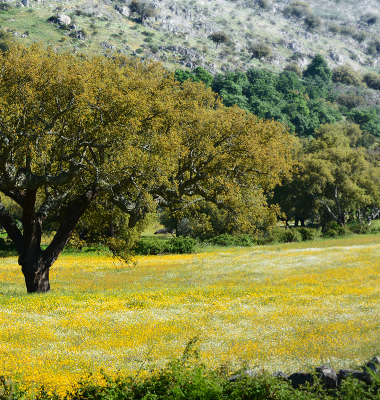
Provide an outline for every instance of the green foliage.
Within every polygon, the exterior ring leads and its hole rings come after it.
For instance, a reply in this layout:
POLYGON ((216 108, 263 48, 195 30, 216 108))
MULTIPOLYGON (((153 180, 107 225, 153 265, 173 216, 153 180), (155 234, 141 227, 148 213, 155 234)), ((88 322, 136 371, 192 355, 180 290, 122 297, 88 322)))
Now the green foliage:
POLYGON ((263 42, 259 42, 251 46, 249 50, 252 54, 253 57, 259 59, 263 58, 267 58, 271 57, 272 53, 272 50, 269 45, 263 42))
POLYGON ((284 71, 289 71, 295 73, 298 77, 302 77, 302 71, 298 65, 299 64, 293 63, 292 63, 285 66, 284 71))
POLYGON ((357 107, 363 106, 365 103, 364 98, 353 93, 348 93, 350 94, 343 94, 339 96, 336 100, 337 103, 345 107, 349 110, 350 110, 357 107))
POLYGON ((252 246, 255 242, 254 238, 252 236, 248 235, 239 235, 235 236, 231 235, 224 233, 226 234, 223 234, 219 235, 207 240, 207 242, 214 245, 227 246, 238 246, 247 247, 252 246))
POLYGON ((131 13, 132 13, 136 14, 139 18, 141 22, 145 22, 143 21, 148 18, 153 17, 157 14, 156 8, 154 7, 153 3, 147 0, 132 0, 128 7, 129 7, 131 13))
POLYGON ((372 55, 376 55, 376 54, 380 53, 380 38, 376 37, 372 39, 368 45, 367 50, 368 53, 372 55))
POLYGON ((293 16, 299 18, 301 18, 307 15, 307 14, 311 13, 311 9, 308 3, 304 1, 294 1, 290 3, 290 5, 285 7, 284 10, 284 14, 289 16, 293 16))
POLYGON ((303 75, 306 77, 315 77, 317 76, 321 78, 325 81, 330 81, 332 78, 332 72, 323 56, 319 54, 317 54, 308 66, 303 75))
POLYGON ((228 35, 224 32, 220 31, 221 32, 216 32, 209 35, 208 38, 212 40, 216 45, 217 48, 220 44, 228 44, 230 41, 230 39, 228 35))
POLYGON ((7 239, 0 237, 0 252, 15 252, 16 250, 16 248, 12 241, 9 239, 7 239))
POLYGON ((264 9, 268 9, 270 6, 270 1, 268 0, 259 0, 258 3, 260 8, 266 10, 264 9))
POLYGON ((362 43, 366 40, 367 36, 365 32, 362 31, 357 33, 353 36, 353 39, 357 41, 358 43, 362 43))
POLYGON ((305 23, 309 29, 316 29, 320 27, 321 25, 321 19, 317 16, 314 14, 310 13, 304 18, 305 23))
POLYGON ((322 235, 318 229, 302 227, 301 228, 297 228, 297 230, 300 234, 302 239, 302 241, 309 241, 317 239, 322 235))
POLYGON ((286 243, 306 241, 314 240, 320 237, 320 231, 314 228, 307 228, 303 227, 301 228, 291 228, 287 229, 283 228, 273 228, 257 241, 259 245, 260 244, 282 243, 286 243))
POLYGON ((362 78, 351 66, 347 65, 337 66, 333 71, 333 73, 332 78, 333 82, 339 82, 347 85, 356 86, 363 86, 363 83, 362 78))
POLYGON ((361 108, 352 110, 347 114, 347 118, 356 123, 360 125, 362 130, 364 130, 373 135, 380 138, 380 118, 378 113, 380 110, 376 109, 372 107, 373 108, 361 108))
POLYGON ((367 86, 371 88, 376 90, 380 90, 380 75, 377 74, 373 72, 369 72, 365 74, 364 73, 363 78, 364 82, 368 85, 367 86))
POLYGON ((361 20, 369 25, 373 25, 377 23, 380 19, 380 17, 378 14, 372 13, 367 13, 361 17, 361 20))
POLYGON ((175 72, 175 79, 182 83, 188 80, 194 82, 203 82, 206 86, 210 86, 213 80, 213 76, 201 66, 198 66, 191 71, 189 70, 177 69, 175 72))
POLYGON ((169 240, 147 239, 141 239, 136 243, 132 249, 135 254, 146 255, 150 255, 167 254, 171 253, 176 254, 186 254, 193 253, 195 246, 197 243, 194 239, 187 237, 177 237, 169 240))
POLYGON ((12 8, 13 7, 9 4, 5 3, 1 3, 0 6, 0 10, 5 11, 10 11, 12 8))

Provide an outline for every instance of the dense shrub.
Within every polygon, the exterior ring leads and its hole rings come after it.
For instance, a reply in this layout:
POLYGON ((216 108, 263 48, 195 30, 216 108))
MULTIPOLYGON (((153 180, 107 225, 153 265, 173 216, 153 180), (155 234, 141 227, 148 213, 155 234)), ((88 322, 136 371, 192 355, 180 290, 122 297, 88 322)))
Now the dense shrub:
POLYGON ((302 71, 298 64, 296 63, 291 63, 284 67, 285 72, 286 71, 293 72, 299 77, 302 77, 302 71))
POLYGON ((363 97, 352 93, 348 93, 350 94, 343 94, 339 96, 336 100, 338 104, 343 106, 350 110, 353 108, 359 107, 364 105, 365 101, 363 97))
POLYGON ((208 240, 209 243, 214 245, 227 246, 242 246, 247 247, 253 245, 255 241, 252 237, 253 236, 247 235, 233 236, 225 233, 217 236, 208 240))
POLYGON ((282 242, 286 243, 295 242, 301 242, 302 240, 302 236, 300 232, 296 229, 285 229, 282 234, 282 242))
POLYGON ((380 16, 377 14, 371 13, 367 13, 361 17, 361 20, 369 25, 373 25, 377 23, 380 19, 380 16))
POLYGON ((290 5, 285 7, 284 10, 285 15, 299 17, 297 18, 301 18, 305 16, 310 13, 311 13, 311 9, 308 3, 304 1, 293 1, 290 5))
POLYGON ((353 39, 357 41, 358 43, 362 43, 366 40, 367 36, 365 32, 362 31, 357 33, 353 36, 353 39))
POLYGON ((311 13, 307 15, 304 21, 308 28, 312 29, 316 29, 320 27, 321 25, 321 19, 317 16, 314 14, 311 13))
POLYGON ((368 87, 376 90, 380 90, 380 75, 377 74, 373 72, 367 72, 363 77, 364 82, 366 83, 368 87))
POLYGON ((338 24, 334 23, 330 25, 329 24, 328 30, 333 33, 335 34, 340 33, 341 28, 338 24))
POLYGON ((176 238, 173 238, 169 240, 145 239, 141 239, 134 245, 133 250, 135 254, 144 255, 154 255, 170 253, 177 254, 188 254, 194 252, 194 248, 197 242, 194 239, 186 237, 180 237, 176 238))
POLYGON ((260 42, 251 46, 250 51, 251 52, 253 57, 256 58, 260 59, 261 58, 267 58, 271 56, 272 55, 272 51, 269 45, 263 42, 260 42))
POLYGON ((300 234, 302 238, 302 241, 309 241, 314 240, 320 237, 321 235, 320 231, 316 229, 312 228, 300 227, 302 228, 297 228, 297 230, 300 234))
POLYGON ((363 86, 363 82, 361 77, 351 66, 347 65, 337 66, 333 71, 333 75, 332 78, 333 82, 339 82, 347 85, 358 86, 363 86))

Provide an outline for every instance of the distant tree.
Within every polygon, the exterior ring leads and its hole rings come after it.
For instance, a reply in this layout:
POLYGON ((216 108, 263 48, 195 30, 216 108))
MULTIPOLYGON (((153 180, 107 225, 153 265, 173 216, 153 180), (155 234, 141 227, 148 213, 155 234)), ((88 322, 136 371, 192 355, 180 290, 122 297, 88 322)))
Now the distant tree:
POLYGON ((248 99, 243 93, 248 84, 247 76, 243 73, 235 73, 229 72, 225 74, 217 74, 214 78, 211 85, 212 90, 216 92, 223 98, 223 102, 226 106, 230 106, 237 105, 243 109, 248 110, 248 99))
POLYGON ((350 65, 343 65, 337 67, 333 69, 333 74, 332 78, 333 82, 339 82, 347 85, 356 86, 364 86, 362 78, 350 65))
POLYGON ((213 75, 200 66, 198 66, 192 70, 192 74, 196 77, 195 78, 194 80, 197 82, 203 82, 206 86, 210 86, 213 80, 213 75))
POLYGON ((313 197, 315 204, 319 205, 322 217, 335 221, 341 226, 345 225, 348 214, 371 205, 379 203, 380 189, 380 170, 370 159, 365 149, 354 147, 358 138, 354 136, 350 136, 347 131, 351 129, 349 124, 327 124, 321 126, 315 135, 315 139, 309 142, 304 150, 300 155, 299 160, 303 168, 302 174, 299 176, 298 183, 300 191, 313 197))
POLYGON ((284 70, 284 71, 280 73, 278 77, 276 86, 276 90, 284 94, 288 94, 289 92, 294 91, 302 92, 304 91, 304 87, 301 80, 297 74, 292 71, 290 71, 284 70))
POLYGON ((294 1, 290 3, 290 5, 285 7, 284 10, 285 15, 294 16, 300 18, 301 18, 312 12, 310 6, 307 2, 303 1, 294 1))
POLYGON ((316 29, 320 27, 321 25, 321 20, 319 17, 312 13, 310 13, 305 17, 304 21, 308 28, 311 29, 316 29))
POLYGON ((373 25, 377 23, 380 19, 380 16, 377 14, 371 13, 367 13, 361 17, 361 20, 365 22, 369 25, 373 25))
POLYGON ((131 13, 138 15, 141 22, 144 22, 145 19, 156 16, 157 12, 157 11, 152 2, 148 0, 132 0, 128 7, 129 7, 131 13))
POLYGON ((363 77, 364 82, 368 85, 367 86, 371 88, 376 90, 380 90, 380 75, 373 72, 367 72, 363 77))
POLYGON ((213 79, 213 75, 212 75, 202 67, 199 66, 192 70, 193 71, 188 70, 178 69, 175 72, 175 79, 182 83, 188 80, 195 82, 203 82, 206 86, 210 86, 211 83, 213 79))
POLYGON ((262 58, 267 58, 271 57, 272 53, 272 50, 269 45, 263 42, 259 42, 251 46, 249 50, 252 55, 253 58, 261 59, 262 58))
POLYGON ((334 23, 330 25, 329 24, 328 30, 333 33, 336 34, 340 33, 341 28, 339 24, 334 23))
POLYGON ((263 9, 267 9, 269 8, 271 3, 270 2, 269 0, 259 0, 258 3, 259 7, 263 9))
POLYGON ((313 59, 309 65, 307 67, 303 74, 304 77, 317 77, 317 76, 321 78, 325 81, 330 81, 332 78, 332 72, 323 56, 319 54, 317 54, 313 59))
POLYGON ((366 40, 367 36, 365 32, 364 31, 360 31, 362 32, 359 32, 354 35, 353 34, 353 39, 357 41, 357 42, 361 44, 362 43, 366 40))
POLYGON ((228 44, 230 41, 230 39, 228 35, 224 32, 219 31, 221 32, 216 32, 209 35, 208 38, 212 40, 216 45, 217 48, 220 44, 228 44))
POLYGON ((175 73, 174 75, 176 80, 182 83, 188 80, 193 81, 194 81, 194 76, 190 70, 177 69, 176 71, 175 69, 175 73))
POLYGON ((285 71, 289 71, 293 72, 300 77, 302 77, 302 71, 298 64, 296 63, 292 63, 287 65, 286 65, 284 69, 285 71))
POLYGON ((368 53, 374 55, 379 54, 380 52, 380 38, 378 37, 373 39, 372 39, 368 45, 367 50, 368 53))
POLYGON ((357 32, 355 27, 353 26, 347 25, 343 25, 342 27, 341 25, 340 33, 345 36, 354 36, 357 32))

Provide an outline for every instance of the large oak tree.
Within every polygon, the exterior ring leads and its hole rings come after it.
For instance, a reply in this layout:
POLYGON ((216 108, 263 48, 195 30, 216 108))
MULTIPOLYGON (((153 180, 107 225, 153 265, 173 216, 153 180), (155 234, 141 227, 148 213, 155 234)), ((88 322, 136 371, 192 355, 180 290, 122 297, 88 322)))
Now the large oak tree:
POLYGON ((205 200, 228 212, 232 223, 244 230, 254 230, 258 223, 272 218, 277 209, 267 207, 265 192, 276 186, 291 167, 294 140, 278 122, 260 120, 237 107, 225 108, 213 92, 201 84, 188 82, 181 84, 159 64, 129 61, 122 57, 110 59, 61 54, 34 44, 29 48, 16 46, 0 58, 0 193, 18 204, 22 209, 22 230, 18 228, 9 210, 0 201, 0 222, 16 246, 28 292, 45 292, 50 289, 49 270, 69 240, 79 220, 97 204, 105 204, 120 209, 126 215, 128 231, 133 231, 146 216, 159 205, 178 212, 201 201, 205 200), (41 235, 49 218, 55 221, 56 227, 52 240, 45 249, 41 249, 41 235))

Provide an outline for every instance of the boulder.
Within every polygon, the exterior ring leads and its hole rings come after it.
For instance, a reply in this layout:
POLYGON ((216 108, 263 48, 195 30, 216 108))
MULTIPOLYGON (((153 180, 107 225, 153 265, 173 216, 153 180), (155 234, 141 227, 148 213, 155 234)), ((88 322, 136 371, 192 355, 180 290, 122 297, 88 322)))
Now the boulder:
POLYGON ((308 372, 300 371, 302 372, 297 372, 292 374, 289 376, 289 380, 291 381, 293 388, 297 389, 298 388, 302 386, 306 386, 307 384, 312 385, 314 381, 313 376, 311 373, 306 373, 308 372))
POLYGON ((365 367, 370 369, 371 371, 376 372, 380 372, 380 358, 378 357, 374 357, 373 359, 368 362, 365 366, 365 367))
POLYGON ((325 365, 316 368, 317 377, 321 380, 325 387, 325 388, 329 389, 333 389, 338 387, 338 375, 335 370, 325 365))
POLYGON ((115 5, 115 10, 119 12, 121 14, 127 17, 130 15, 130 11, 128 7, 121 6, 119 5, 115 5))
POLYGON ((68 25, 68 27, 71 23, 71 19, 68 15, 64 14, 58 14, 57 17, 57 21, 59 25, 68 25))

